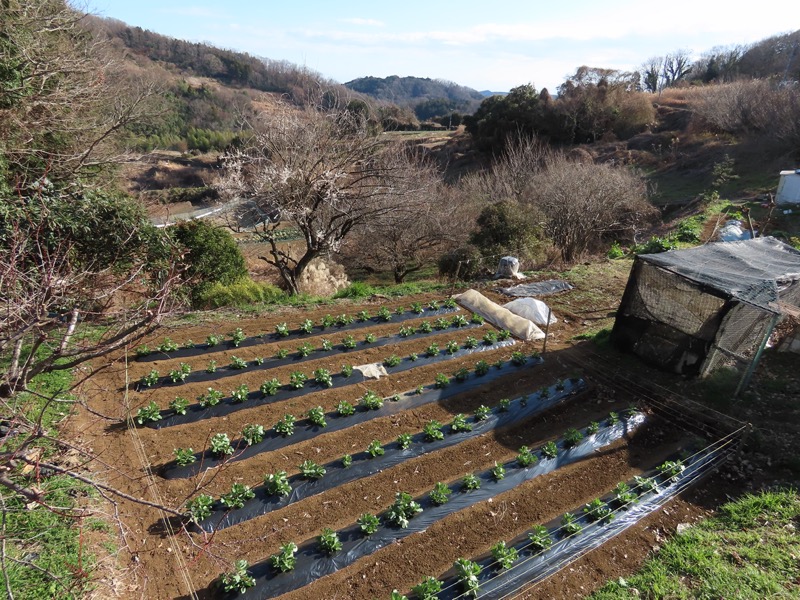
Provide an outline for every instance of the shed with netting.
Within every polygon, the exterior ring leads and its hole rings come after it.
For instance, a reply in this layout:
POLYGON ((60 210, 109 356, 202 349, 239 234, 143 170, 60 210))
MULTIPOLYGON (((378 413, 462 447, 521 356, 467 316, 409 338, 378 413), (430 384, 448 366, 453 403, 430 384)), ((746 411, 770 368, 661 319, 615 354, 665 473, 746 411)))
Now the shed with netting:
POLYGON ((742 241, 710 244, 690 249, 636 256, 611 336, 612 342, 620 349, 634 353, 650 364, 687 376, 705 376, 722 367, 731 367, 750 374, 772 331, 781 317, 783 307, 800 305, 800 252, 770 236, 742 241))

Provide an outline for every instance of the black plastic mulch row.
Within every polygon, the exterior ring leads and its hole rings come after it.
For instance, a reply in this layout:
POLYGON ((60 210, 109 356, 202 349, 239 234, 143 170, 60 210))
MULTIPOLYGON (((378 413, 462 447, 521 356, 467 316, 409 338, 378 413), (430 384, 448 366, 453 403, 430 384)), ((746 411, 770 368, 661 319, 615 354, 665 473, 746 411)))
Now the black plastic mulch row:
MULTIPOLYGON (((195 453, 196 461, 186 466, 178 466, 173 460, 164 466, 160 473, 167 479, 185 478, 228 462, 233 462, 246 459, 261 453, 281 449, 313 438, 321 434, 342 430, 365 422, 372 419, 391 415, 475 389, 498 379, 520 368, 507 361, 500 368, 492 367, 488 373, 480 377, 472 372, 466 380, 460 381, 453 379, 451 384, 443 388, 438 388, 432 385, 424 388, 422 395, 413 390, 399 395, 399 401, 394 401, 386 397, 382 407, 376 410, 370 410, 360 406, 356 407, 356 413, 347 417, 334 412, 326 413, 327 426, 322 428, 305 419, 296 423, 294 434, 285 438, 270 428, 261 442, 248 446, 243 439, 235 440, 232 444, 235 453, 226 459, 220 459, 209 451, 195 453)), ((542 359, 529 359, 526 364, 533 365, 541 364, 542 359)), ((499 343, 508 346, 509 341, 499 343)))
POLYGON ((289 341, 297 339, 313 337, 325 333, 344 331, 350 331, 377 325, 384 325, 390 323, 399 323, 409 320, 455 313, 460 308, 442 308, 435 310, 426 307, 421 314, 410 311, 406 311, 400 315, 392 312, 391 319, 387 321, 378 317, 372 317, 366 321, 355 321, 346 325, 333 325, 326 328, 316 325, 310 333, 305 333, 297 329, 293 330, 286 336, 280 336, 275 332, 256 336, 248 337, 237 346, 230 340, 224 341, 214 346, 210 346, 206 343, 196 344, 187 348, 179 348, 171 352, 166 353, 156 350, 144 356, 137 356, 134 360, 142 362, 161 360, 165 357, 169 359, 198 356, 206 353, 248 347, 281 341, 289 341))
POLYGON ((298 364, 331 356, 334 353, 355 353, 361 350, 414 340, 437 335, 443 335, 449 331, 456 331, 480 327, 483 325, 470 323, 459 328, 435 329, 428 333, 418 333, 403 337, 397 334, 381 337, 368 344, 362 341, 354 348, 348 348, 341 344, 333 345, 329 351, 321 348, 314 348, 312 352, 306 356, 302 356, 297 352, 293 352, 285 358, 265 358, 260 365, 253 361, 248 361, 243 369, 230 366, 221 366, 211 373, 205 370, 194 370, 186 376, 183 381, 173 382, 169 375, 159 377, 158 382, 150 386, 135 382, 136 391, 148 390, 163 386, 176 387, 193 382, 214 381, 228 377, 260 370, 269 370, 289 365, 298 364))
MULTIPOLYGON (((544 525, 554 542, 550 549, 532 554, 527 537, 509 545, 518 551, 519 557, 508 570, 499 570, 491 556, 484 556, 475 561, 482 567, 478 578, 480 585, 480 598, 499 600, 520 587, 542 580, 558 571, 568 562, 577 558, 619 534, 662 506, 670 499, 714 468, 726 457, 727 453, 713 450, 696 456, 686 465, 682 473, 672 478, 660 474, 655 469, 648 473, 658 481, 658 490, 642 493, 638 501, 626 510, 617 512, 613 520, 609 522, 590 522, 579 506, 573 513, 583 528, 579 534, 561 539, 562 519, 558 518, 544 525)), ((438 595, 439 600, 452 600, 463 596, 464 591, 451 569, 442 578, 442 590, 438 595)), ((600 498, 607 504, 613 504, 614 494, 608 494, 600 498)), ((635 481, 629 481, 630 488, 635 489, 635 481)))
MULTIPOLYGON (((269 404, 329 389, 353 385, 364 382, 366 378, 360 370, 354 369, 353 374, 346 378, 342 373, 331 374, 332 386, 325 386, 309 378, 301 389, 296 389, 287 384, 282 385, 277 394, 266 396, 259 390, 249 392, 246 401, 237 401, 232 397, 225 397, 216 405, 204 408, 198 403, 190 404, 182 416, 169 409, 161 411, 162 419, 146 425, 158 429, 195 422, 206 419, 228 415, 234 412, 263 404, 269 404)), ((397 373, 417 367, 455 359, 474 353, 493 350, 515 344, 514 339, 488 345, 482 344, 473 349, 461 349, 452 354, 442 349, 435 357, 421 356, 414 362, 408 357, 403 358, 399 365, 392 367, 386 367, 387 373, 397 373)))
POLYGON ((344 468, 341 459, 325 464, 326 474, 320 479, 306 481, 300 473, 287 478, 293 490, 288 495, 278 496, 268 494, 263 484, 253 489, 256 495, 240 509, 230 510, 220 502, 216 502, 211 516, 198 525, 207 532, 222 529, 252 519, 295 502, 321 493, 349 482, 369 476, 428 453, 446 448, 494 430, 517 424, 556 405, 565 398, 585 388, 585 383, 581 380, 565 382, 562 391, 553 385, 545 397, 538 395, 525 401, 521 398, 513 400, 506 412, 495 406, 486 419, 479 421, 470 418, 471 431, 451 432, 446 424, 444 430, 446 434, 443 440, 426 441, 425 434, 421 432, 413 435, 411 445, 404 450, 396 441, 383 446, 385 453, 381 456, 371 457, 366 451, 353 454, 353 465, 344 468))
POLYGON ((626 421, 603 429, 598 433, 589 436, 573 448, 565 449, 562 441, 558 444, 560 449, 557 458, 551 459, 541 458, 535 465, 525 468, 507 465, 506 477, 496 482, 489 470, 480 474, 481 488, 476 490, 462 493, 460 482, 451 485, 452 494, 448 502, 440 506, 434 505, 427 496, 416 499, 422 506, 423 512, 412 518, 405 529, 383 523, 374 534, 365 537, 357 524, 337 532, 344 548, 332 556, 328 556, 320 551, 316 539, 307 540, 299 546, 294 570, 283 573, 271 566, 269 559, 253 565, 250 570, 257 583, 240 597, 250 599, 263 599, 276 597, 307 585, 320 578, 351 565, 359 559, 414 533, 422 532, 441 519, 514 488, 534 478, 592 455, 598 449, 608 445, 630 432, 644 422, 644 416, 636 415, 626 421))

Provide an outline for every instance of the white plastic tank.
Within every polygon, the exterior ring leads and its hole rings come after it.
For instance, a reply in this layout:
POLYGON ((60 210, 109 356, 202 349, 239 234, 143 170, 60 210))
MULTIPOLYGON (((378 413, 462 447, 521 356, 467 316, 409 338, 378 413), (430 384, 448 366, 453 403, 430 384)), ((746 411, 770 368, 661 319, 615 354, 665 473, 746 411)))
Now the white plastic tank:
POLYGON ((775 200, 776 204, 800 204, 800 169, 780 171, 780 179, 775 200))

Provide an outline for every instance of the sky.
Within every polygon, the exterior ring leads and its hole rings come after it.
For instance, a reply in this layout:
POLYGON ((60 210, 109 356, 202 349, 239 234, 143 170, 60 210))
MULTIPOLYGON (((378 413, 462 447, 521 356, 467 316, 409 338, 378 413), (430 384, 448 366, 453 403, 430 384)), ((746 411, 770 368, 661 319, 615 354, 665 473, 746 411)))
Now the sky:
POLYGON ((673 0, 656 2, 620 0, 552 0, 459 0, 403 0, 392 2, 347 0, 91 0, 87 10, 100 16, 112 18, 165 35, 302 65, 340 83, 361 77, 413 76, 447 80, 479 90, 506 91, 525 83, 553 91, 581 65, 626 70, 637 69, 646 59, 682 49, 697 57, 714 47, 756 42, 767 37, 800 29, 800 13, 795 2, 784 0, 762 0, 747 3, 715 0, 673 0))

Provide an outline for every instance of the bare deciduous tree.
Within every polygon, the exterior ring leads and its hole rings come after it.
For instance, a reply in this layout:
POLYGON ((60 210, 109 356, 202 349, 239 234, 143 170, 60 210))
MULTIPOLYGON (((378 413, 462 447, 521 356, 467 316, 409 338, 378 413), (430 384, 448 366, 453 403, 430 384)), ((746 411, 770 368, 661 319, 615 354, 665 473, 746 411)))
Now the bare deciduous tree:
POLYGON ((348 111, 323 111, 318 106, 301 110, 283 105, 263 115, 261 120, 253 125, 253 135, 247 145, 230 153, 225 160, 225 175, 220 186, 225 197, 250 199, 247 221, 255 222, 259 236, 270 245, 270 256, 263 258, 277 269, 287 289, 292 293, 298 293, 300 276, 313 259, 339 250, 343 241, 356 229, 399 210, 404 203, 428 184, 418 179, 414 161, 400 146, 382 140, 369 131, 368 125, 359 114, 348 111), (298 253, 278 244, 275 232, 282 226, 277 219, 271 220, 253 216, 280 213, 280 220, 291 224, 303 234, 304 246, 298 253))

